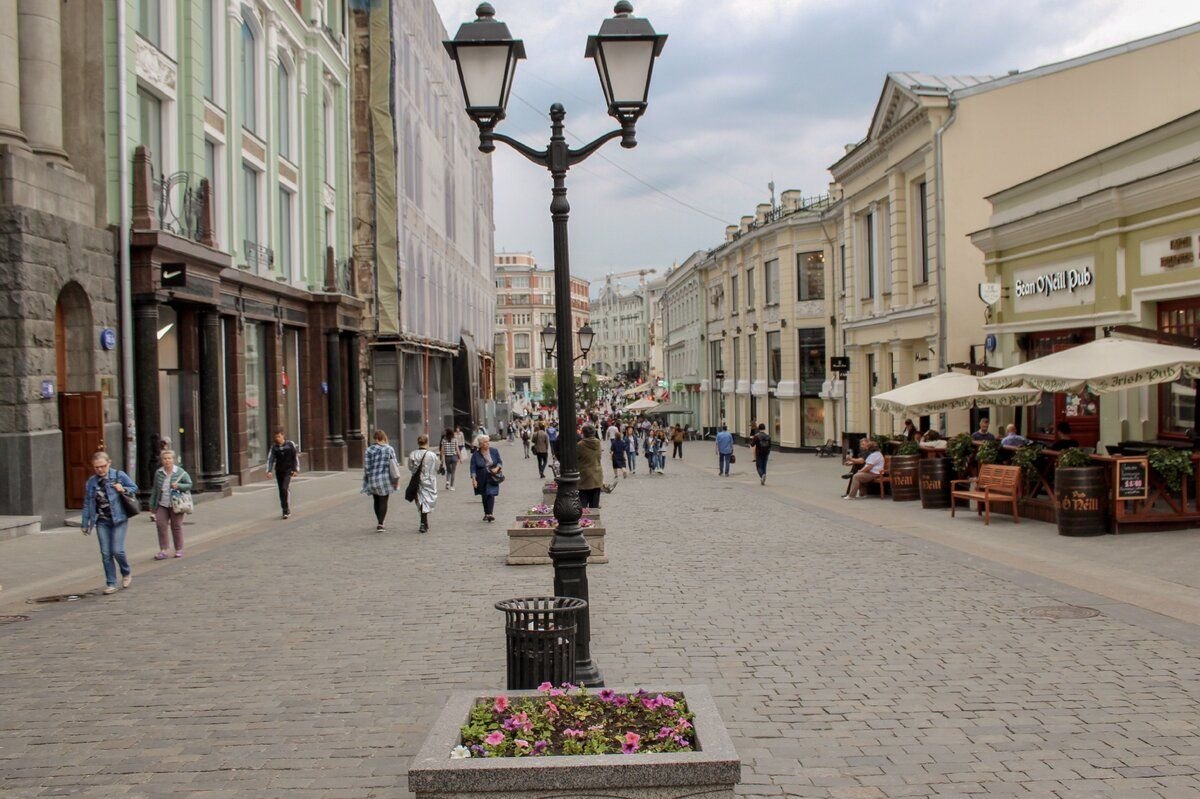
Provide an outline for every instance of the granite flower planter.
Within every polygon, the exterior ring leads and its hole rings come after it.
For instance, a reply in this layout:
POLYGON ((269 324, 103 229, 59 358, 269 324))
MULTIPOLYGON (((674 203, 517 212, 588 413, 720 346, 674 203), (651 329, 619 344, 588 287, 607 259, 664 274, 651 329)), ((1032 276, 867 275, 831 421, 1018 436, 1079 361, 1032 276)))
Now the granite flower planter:
MULTIPOLYGON (((549 553, 549 548, 555 533, 554 527, 538 528, 526 528, 518 526, 507 529, 509 552, 506 558, 506 565, 543 565, 552 563, 549 553)), ((583 529, 584 536, 592 551, 588 559, 588 564, 603 564, 609 562, 605 550, 605 528, 598 526, 583 529)), ((520 525, 523 520, 519 520, 515 524, 520 525)), ((529 517, 534 519, 547 517, 529 517)))
MULTIPOLYGON (((451 697, 408 770, 408 788, 420 799, 733 799, 735 786, 740 780, 740 761, 708 691, 700 685, 654 689, 683 693, 694 718, 697 750, 688 752, 533 757, 508 757, 451 759, 451 750, 460 743, 460 730, 474 703, 483 697, 477 692, 457 692, 451 697)), ((507 696, 537 695, 537 691, 507 692, 507 696)))
MULTIPOLYGON (((516 515, 517 522, 523 522, 529 520, 534 520, 553 519, 553 513, 542 514, 538 514, 527 512, 516 515)), ((587 508, 583 510, 583 517, 599 524, 599 509, 591 508, 587 508)))

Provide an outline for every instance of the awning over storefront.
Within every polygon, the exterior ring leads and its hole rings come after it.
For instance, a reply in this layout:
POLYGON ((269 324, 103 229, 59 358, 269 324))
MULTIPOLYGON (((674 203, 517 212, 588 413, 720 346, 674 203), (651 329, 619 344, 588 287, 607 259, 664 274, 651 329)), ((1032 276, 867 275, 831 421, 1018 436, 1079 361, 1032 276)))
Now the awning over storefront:
POLYGON ((919 416, 976 406, 1001 406, 1030 405, 1038 402, 1041 393, 1035 388, 1015 388, 989 392, 981 387, 982 379, 971 375, 947 372, 879 394, 872 398, 872 407, 876 410, 898 414, 907 414, 919 416))
POLYGON ((647 383, 643 383, 628 389, 622 392, 621 397, 630 397, 645 393, 651 390, 652 388, 651 384, 647 383))
POLYGON ((647 415, 668 415, 681 414, 692 415, 694 411, 690 408, 679 404, 668 404, 662 404, 647 412, 647 415))
POLYGON ((1096 394, 1109 393, 1125 389, 1176 381, 1181 378, 1200 379, 1200 350, 1140 340, 1103 338, 1008 368, 979 378, 980 387, 991 390, 1025 386, 1043 391, 1077 394, 1086 390, 1096 394))
POLYGON ((625 406, 624 410, 633 412, 644 411, 655 408, 660 404, 649 398, 643 398, 625 406))

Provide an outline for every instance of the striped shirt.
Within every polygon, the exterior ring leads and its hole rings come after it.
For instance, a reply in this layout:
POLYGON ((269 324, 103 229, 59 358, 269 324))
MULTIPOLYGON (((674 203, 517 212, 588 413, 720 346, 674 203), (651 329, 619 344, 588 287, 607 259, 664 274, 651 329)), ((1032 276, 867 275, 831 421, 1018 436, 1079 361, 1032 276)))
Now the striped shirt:
POLYGON ((453 461, 457 461, 458 454, 457 449, 457 444, 451 439, 443 439, 441 442, 441 450, 444 461, 448 463, 453 461))

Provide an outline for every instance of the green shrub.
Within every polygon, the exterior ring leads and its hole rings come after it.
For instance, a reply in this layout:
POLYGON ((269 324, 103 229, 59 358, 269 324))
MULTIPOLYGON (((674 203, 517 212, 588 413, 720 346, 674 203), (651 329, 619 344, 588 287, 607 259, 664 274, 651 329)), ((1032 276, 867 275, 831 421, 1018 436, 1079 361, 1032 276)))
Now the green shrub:
POLYGON ((1172 448, 1153 448, 1148 451, 1148 457, 1150 466, 1163 480, 1172 493, 1178 493, 1182 490, 1183 478, 1192 473, 1191 452, 1172 448))
POLYGON ((952 460, 956 472, 960 475, 964 475, 975 449, 970 434, 962 433, 952 437, 947 446, 947 454, 952 460))
POLYGON ((920 445, 914 441, 906 441, 898 446, 895 454, 898 456, 909 456, 920 455, 921 453, 920 445))
POLYGON ((1072 448, 1064 451, 1058 456, 1057 463, 1057 468, 1078 468, 1090 466, 1092 463, 1089 455, 1080 448, 1072 448))
POLYGON ((1021 467, 1025 485, 1025 495, 1030 495, 1037 484, 1038 476, 1038 463, 1043 451, 1043 447, 1037 444, 1031 444, 1014 451, 1010 464, 1021 467))
POLYGON ((986 441, 977 448, 976 453, 977 462, 981 464, 994 464, 998 461, 1000 453, 1000 446, 998 442, 994 441, 986 441))

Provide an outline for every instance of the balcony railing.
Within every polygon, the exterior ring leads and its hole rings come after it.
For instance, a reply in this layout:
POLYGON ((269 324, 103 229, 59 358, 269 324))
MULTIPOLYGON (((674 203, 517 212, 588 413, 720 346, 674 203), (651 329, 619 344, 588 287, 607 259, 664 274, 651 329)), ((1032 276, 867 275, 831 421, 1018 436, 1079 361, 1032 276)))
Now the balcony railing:
POLYGON ((137 146, 133 159, 133 187, 131 227, 138 232, 160 230, 213 247, 210 185, 206 178, 190 172, 178 172, 165 176, 156 176, 151 154, 144 146, 137 146))
POLYGON ((245 260, 245 267, 256 272, 269 271, 274 265, 274 250, 249 240, 243 240, 243 253, 245 260))

